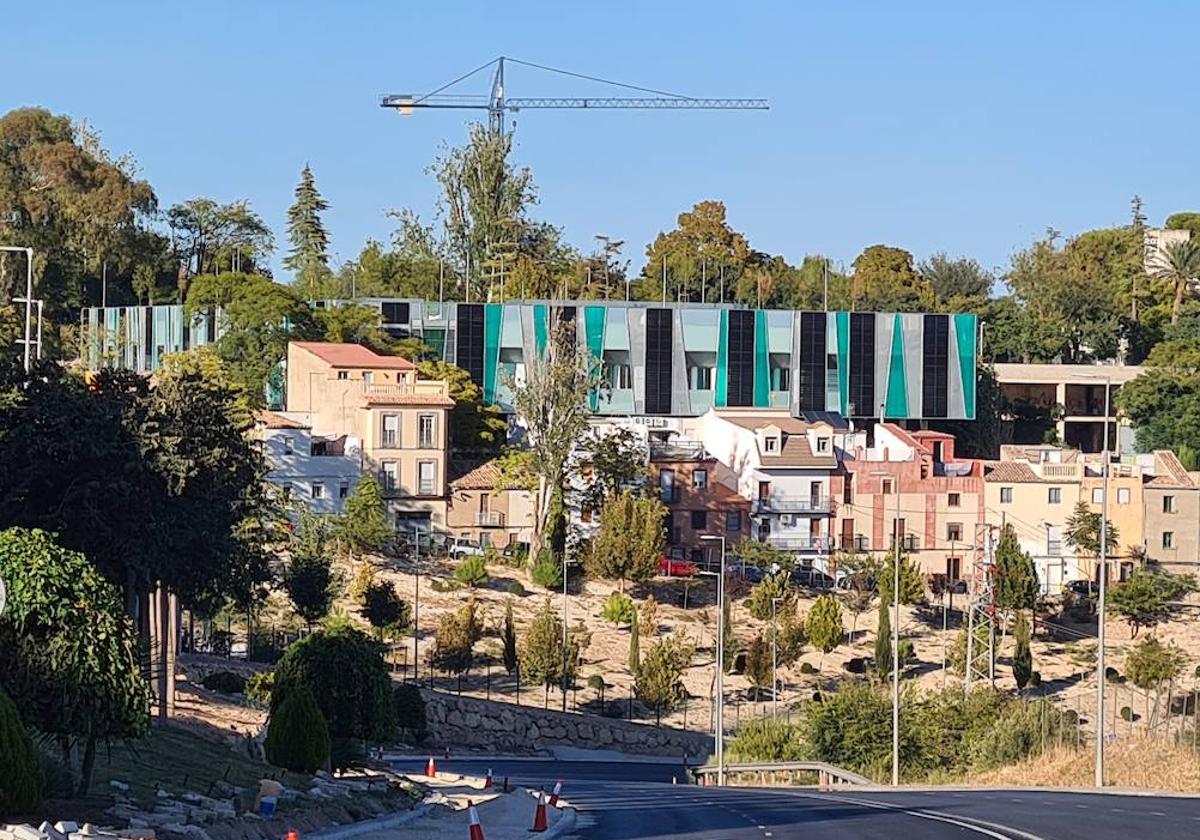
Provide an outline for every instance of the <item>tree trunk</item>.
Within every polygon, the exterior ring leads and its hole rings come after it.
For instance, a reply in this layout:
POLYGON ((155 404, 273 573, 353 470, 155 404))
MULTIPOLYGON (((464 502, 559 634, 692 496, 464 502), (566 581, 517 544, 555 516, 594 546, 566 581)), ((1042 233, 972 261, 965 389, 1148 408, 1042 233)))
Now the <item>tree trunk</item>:
POLYGON ((96 752, 96 736, 89 731, 86 742, 80 773, 80 778, 77 795, 82 797, 87 795, 93 774, 96 752))
POLYGON ((1175 326, 1178 322, 1187 283, 1184 278, 1178 278, 1175 283, 1175 291, 1172 311, 1171 324, 1175 326))

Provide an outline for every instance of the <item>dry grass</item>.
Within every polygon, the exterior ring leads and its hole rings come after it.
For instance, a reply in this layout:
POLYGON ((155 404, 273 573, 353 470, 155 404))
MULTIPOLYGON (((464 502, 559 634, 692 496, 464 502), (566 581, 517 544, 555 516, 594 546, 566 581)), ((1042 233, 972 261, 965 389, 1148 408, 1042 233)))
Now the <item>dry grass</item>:
MULTIPOLYGON (((1200 790, 1200 765, 1194 752, 1159 739, 1135 738, 1119 741, 1106 748, 1106 771, 1108 784, 1118 788, 1157 790, 1194 793, 1200 790)), ((971 781, 978 784, 1065 787, 1090 787, 1094 778, 1094 752, 1090 749, 1077 750, 1064 747, 1049 750, 1040 756, 976 776, 971 781)))

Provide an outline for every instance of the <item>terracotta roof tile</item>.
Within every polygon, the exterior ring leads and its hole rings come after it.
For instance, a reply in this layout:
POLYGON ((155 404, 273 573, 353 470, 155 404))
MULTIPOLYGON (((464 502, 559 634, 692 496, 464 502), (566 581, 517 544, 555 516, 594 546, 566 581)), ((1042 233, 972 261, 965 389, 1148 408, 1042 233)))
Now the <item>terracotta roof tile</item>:
POLYGON ((402 357, 381 355, 362 345, 351 343, 313 342, 292 342, 292 344, 316 356, 335 368, 355 368, 401 370, 415 370, 416 365, 402 357))
POLYGON ((1016 461, 1002 461, 984 464, 984 480, 990 482, 1007 483, 1040 482, 1041 480, 1028 463, 1016 461))
POLYGON ((500 472, 495 459, 481 462, 454 460, 449 464, 450 484, 455 490, 488 490, 493 489, 498 485, 500 478, 500 472))
POLYGON ((297 430, 310 429, 311 425, 298 421, 294 420, 276 412, 261 410, 255 413, 255 417, 256 423, 267 429, 293 429, 297 430))
POLYGON ((1154 450, 1154 456, 1155 476, 1147 482, 1147 486, 1162 487, 1169 487, 1192 488, 1196 486, 1188 472, 1175 454, 1169 450, 1154 450))

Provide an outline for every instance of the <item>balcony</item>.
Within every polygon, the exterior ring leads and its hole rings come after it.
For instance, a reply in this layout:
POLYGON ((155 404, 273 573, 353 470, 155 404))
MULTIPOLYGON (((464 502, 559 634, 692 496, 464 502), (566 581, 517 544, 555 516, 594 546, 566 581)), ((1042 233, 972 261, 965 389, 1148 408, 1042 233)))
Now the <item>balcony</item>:
MULTIPOLYGON (((912 534, 908 534, 901 537, 901 550, 908 552, 920 551, 920 539, 918 535, 912 534)), ((890 551, 895 549, 895 537, 889 534, 887 542, 890 551)))
POLYGON ((475 513, 475 526, 489 528, 503 528, 506 524, 506 518, 504 513, 499 511, 480 511, 475 513))
POLYGON ((870 548, 870 540, 866 535, 859 534, 851 536, 841 536, 838 540, 837 547, 843 550, 848 551, 867 552, 870 548))
POLYGON ((652 441, 649 443, 650 460, 656 462, 674 462, 697 461, 705 460, 708 456, 702 442, 691 440, 677 440, 669 442, 652 441))
POLYGON ((792 496, 776 494, 765 497, 760 497, 753 502, 752 513, 775 513, 828 514, 830 510, 830 498, 826 496, 814 496, 810 495, 792 496))
POLYGON ((775 548, 785 551, 803 551, 826 552, 830 547, 830 542, 828 538, 819 536, 797 537, 768 536, 765 542, 775 548))

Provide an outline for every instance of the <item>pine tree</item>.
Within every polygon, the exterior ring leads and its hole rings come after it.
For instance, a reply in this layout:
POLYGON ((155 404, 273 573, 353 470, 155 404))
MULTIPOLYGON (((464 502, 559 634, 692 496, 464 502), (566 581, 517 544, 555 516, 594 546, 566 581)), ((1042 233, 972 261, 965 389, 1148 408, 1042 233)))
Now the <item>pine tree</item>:
POLYGON ((502 634, 503 654, 502 653, 503 663, 507 673, 511 674, 517 669, 519 662, 517 648, 517 639, 513 614, 512 600, 510 599, 506 605, 502 634))
POLYGON ((724 621, 724 660, 726 672, 733 672, 739 646, 733 627, 732 616, 732 600, 727 597, 723 603, 724 621))
POLYGON ((996 605, 1001 609, 1019 611, 1033 608, 1037 597, 1038 585, 1036 570, 1032 559, 1029 554, 1022 550, 1015 530, 1011 524, 1006 524, 1001 533, 995 552, 995 562, 994 581, 996 605))
POLYGON ((374 477, 366 476, 358 481, 346 502, 345 511, 338 524, 338 533, 351 553, 375 552, 382 547, 392 532, 388 529, 386 508, 381 487, 374 477))
POLYGON ((754 689, 754 695, 756 702, 760 697, 762 688, 768 685, 772 678, 772 664, 768 645, 760 632, 751 642, 748 648, 745 663, 744 672, 754 689))
POLYGON ((879 620, 874 650, 876 671, 881 680, 891 676, 893 659, 891 626, 890 621, 890 606, 882 604, 879 611, 879 620))
POLYGON ((640 669, 640 639, 639 622, 635 620, 630 625, 631 631, 628 658, 628 667, 630 674, 636 677, 640 669))
POLYGON ((1033 670, 1032 656, 1030 646, 1030 626, 1024 611, 1018 612, 1014 635, 1016 646, 1012 662, 1012 669, 1015 682, 1019 691, 1029 684, 1033 670))
POLYGON ((293 272, 295 283, 309 299, 320 297, 320 286, 323 280, 329 276, 328 237, 320 214, 330 207, 317 190, 314 177, 310 167, 306 165, 302 172, 294 193, 295 200, 288 211, 288 233, 291 249, 283 261, 284 267, 293 272))

